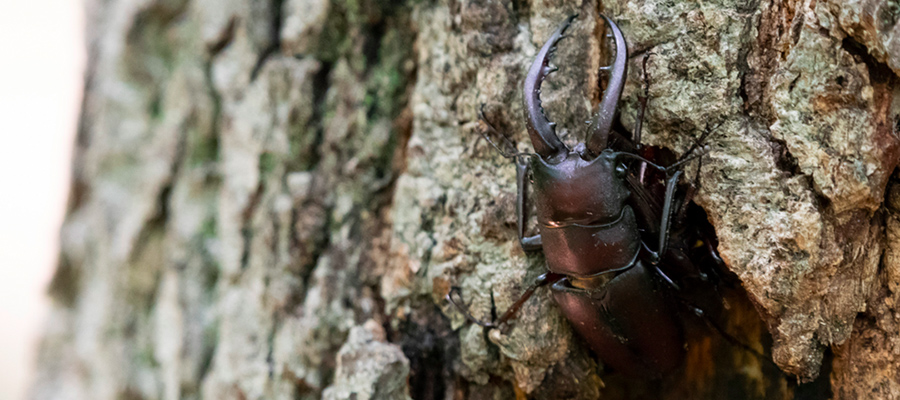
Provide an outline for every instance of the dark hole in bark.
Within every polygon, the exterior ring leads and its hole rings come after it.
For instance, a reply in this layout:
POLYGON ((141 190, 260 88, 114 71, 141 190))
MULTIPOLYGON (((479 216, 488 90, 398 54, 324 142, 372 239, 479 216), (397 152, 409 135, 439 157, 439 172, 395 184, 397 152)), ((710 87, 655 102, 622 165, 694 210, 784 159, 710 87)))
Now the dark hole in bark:
POLYGON ((829 347, 825 352, 823 357, 821 370, 818 378, 808 383, 796 385, 794 400, 808 400, 829 399, 834 397, 831 385, 831 376, 834 356, 832 351, 829 347))
POLYGON ((415 310, 406 320, 401 322, 399 328, 391 334, 390 342, 398 343, 410 363, 410 372, 409 379, 410 395, 412 399, 436 399, 447 398, 448 386, 453 385, 453 378, 456 374, 453 369, 452 361, 458 359, 458 336, 450 327, 449 320, 433 305, 427 305, 415 310))

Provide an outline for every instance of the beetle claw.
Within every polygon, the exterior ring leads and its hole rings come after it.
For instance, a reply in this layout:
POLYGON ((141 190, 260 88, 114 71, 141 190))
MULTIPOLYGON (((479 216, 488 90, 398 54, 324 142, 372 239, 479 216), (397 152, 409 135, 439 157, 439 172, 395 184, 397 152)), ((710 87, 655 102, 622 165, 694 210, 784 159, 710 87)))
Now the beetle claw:
POLYGON ((607 17, 603 16, 611 35, 613 35, 615 44, 615 56, 613 64, 600 70, 610 71, 610 78, 597 112, 593 119, 594 123, 586 139, 587 147, 590 153, 597 155, 607 147, 608 138, 614 121, 618 103, 623 89, 627 70, 627 45, 621 31, 615 23, 607 17))
POLYGON ((559 68, 550 65, 550 58, 555 54, 557 43, 566 36, 565 32, 577 15, 575 14, 566 19, 551 36, 541 49, 529 70, 524 83, 524 98, 526 125, 531 140, 536 152, 546 159, 556 158, 566 153, 568 149, 561 140, 556 133, 554 127, 544 113, 540 98, 542 81, 550 74, 559 68))
POLYGON ((491 342, 497 345, 500 345, 502 341, 504 335, 506 334, 505 329, 491 329, 488 334, 488 337, 491 342))

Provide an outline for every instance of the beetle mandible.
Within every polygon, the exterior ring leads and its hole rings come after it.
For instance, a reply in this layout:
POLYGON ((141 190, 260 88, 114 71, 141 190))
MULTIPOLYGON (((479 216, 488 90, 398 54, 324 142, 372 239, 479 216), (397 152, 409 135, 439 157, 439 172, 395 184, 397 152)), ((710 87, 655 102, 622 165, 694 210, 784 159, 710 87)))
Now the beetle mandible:
MULTIPOLYGON (((460 295, 457 288, 452 289, 447 299, 465 313, 469 319, 485 327, 499 327, 512 317, 537 288, 550 284, 552 296, 574 329, 604 362, 627 375, 646 377, 659 376, 680 364, 685 352, 682 330, 662 290, 665 285, 677 287, 661 268, 660 260, 665 256, 676 185, 683 172, 678 167, 696 156, 689 156, 695 146, 673 164, 663 167, 632 151, 618 151, 610 147, 611 135, 626 136, 612 131, 627 72, 627 47, 622 32, 612 20, 603 16, 615 45, 614 62, 603 69, 610 73, 607 85, 585 141, 570 150, 555 133, 555 124, 548 120, 541 107, 540 90, 542 82, 554 70, 549 63, 551 54, 576 15, 565 20, 539 51, 524 81, 524 105, 526 128, 536 154, 503 154, 515 161, 517 172, 517 232, 521 246, 526 251, 543 250, 549 271, 538 278, 496 322, 486 323, 476 320, 452 297, 460 295), (654 251, 642 240, 639 219, 630 203, 632 194, 627 184, 628 164, 634 162, 665 175, 665 193, 662 210, 652 231, 659 233, 654 251), (532 176, 537 207, 538 235, 526 236, 526 202, 529 169, 532 176)), ((646 100, 642 100, 633 136, 634 148, 640 148, 640 125, 646 100)))

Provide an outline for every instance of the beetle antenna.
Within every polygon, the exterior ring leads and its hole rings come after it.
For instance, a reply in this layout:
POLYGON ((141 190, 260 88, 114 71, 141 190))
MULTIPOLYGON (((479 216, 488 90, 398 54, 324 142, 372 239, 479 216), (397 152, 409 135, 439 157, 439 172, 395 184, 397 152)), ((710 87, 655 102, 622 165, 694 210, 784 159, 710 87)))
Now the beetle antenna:
POLYGON ((648 100, 649 94, 650 79, 649 74, 647 71, 647 66, 650 56, 655 53, 649 52, 644 57, 642 63, 642 93, 638 95, 638 99, 639 105, 635 119, 635 126, 633 130, 633 134, 632 141, 637 149, 641 149, 643 145, 642 145, 641 140, 642 124, 648 100))
POLYGON ((507 136, 499 132, 487 118, 484 113, 485 104, 482 103, 479 113, 480 119, 485 122, 489 130, 497 134, 502 137, 509 148, 514 149, 513 151, 505 151, 492 140, 489 135, 483 131, 480 132, 483 138, 504 158, 511 159, 521 157, 532 157, 536 154, 519 152, 515 148, 515 146, 507 136))
MULTIPOLYGON (((679 159, 677 163, 683 162, 686 158, 691 157, 692 153, 699 148, 706 148, 707 146, 705 142, 709 135, 710 135, 723 125, 724 121, 719 123, 711 129, 707 128, 704 132, 699 138, 693 138, 694 143, 691 146, 679 159)), ((708 152, 708 149, 702 153, 708 152)))
POLYGON ((709 149, 707 145, 703 145, 705 146, 700 147, 700 151, 693 150, 691 153, 687 153, 678 161, 664 168, 666 172, 676 169, 681 166, 695 159, 700 158, 708 153, 709 149))

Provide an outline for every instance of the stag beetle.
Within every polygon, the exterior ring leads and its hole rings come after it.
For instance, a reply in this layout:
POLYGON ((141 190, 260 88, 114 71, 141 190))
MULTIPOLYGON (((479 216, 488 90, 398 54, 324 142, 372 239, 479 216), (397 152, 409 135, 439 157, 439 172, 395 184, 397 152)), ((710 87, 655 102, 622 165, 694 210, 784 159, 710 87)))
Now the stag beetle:
POLYGON ((462 305, 458 288, 453 288, 446 298, 474 322, 486 327, 499 327, 512 317, 537 288, 550 284, 553 297, 575 330, 606 364, 627 375, 655 378, 679 365, 685 352, 682 330, 663 289, 679 287, 664 271, 670 263, 690 263, 681 249, 666 251, 673 211, 679 207, 675 194, 684 163, 703 154, 689 155, 699 146, 694 146, 679 159, 667 166, 658 165, 640 153, 640 126, 646 100, 643 96, 632 140, 613 130, 617 109, 627 73, 627 48, 622 32, 612 20, 603 16, 615 45, 614 62, 603 69, 610 73, 608 82, 585 142, 569 149, 557 135, 554 124, 544 115, 540 98, 541 83, 555 69, 549 64, 550 57, 576 14, 564 21, 541 48, 524 81, 524 103, 526 127, 536 154, 507 153, 485 136, 492 145, 505 156, 514 160, 517 170, 517 231, 521 247, 527 251, 543 250, 549 271, 541 276, 496 322, 487 323, 474 319, 462 305), (532 176, 537 207, 538 235, 526 237, 526 202, 529 169, 532 176), (664 185, 659 206, 651 206, 646 200, 655 196, 642 179, 651 170, 664 185), (645 172, 634 172, 636 167, 645 172))

